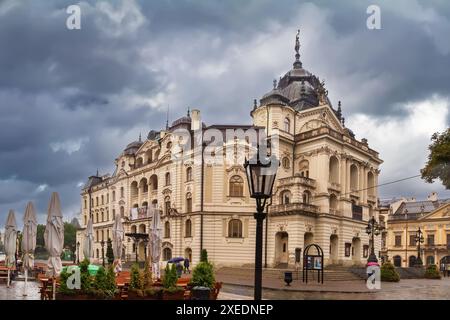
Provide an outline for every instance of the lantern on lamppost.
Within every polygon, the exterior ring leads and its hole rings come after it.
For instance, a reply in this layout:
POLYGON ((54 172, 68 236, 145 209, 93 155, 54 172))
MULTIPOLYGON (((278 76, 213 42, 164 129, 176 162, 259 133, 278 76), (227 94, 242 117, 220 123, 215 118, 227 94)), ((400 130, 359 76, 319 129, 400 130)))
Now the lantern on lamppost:
POLYGON ((421 251, 420 244, 425 242, 424 241, 423 233, 420 228, 419 226, 419 229, 416 231, 415 240, 417 244, 418 248, 418 252, 416 261, 415 266, 418 267, 422 267, 423 265, 423 263, 421 257, 421 251))
POLYGON ((380 231, 384 228, 380 226, 380 225, 376 220, 374 216, 372 216, 369 220, 366 228, 366 232, 371 238, 371 251, 368 259, 368 263, 378 263, 378 260, 375 253, 375 244, 374 240, 375 236, 376 236, 380 235, 380 231))
POLYGON ((256 237, 255 260, 255 275, 254 298, 256 300, 261 300, 262 286, 262 248, 263 222, 266 217, 264 210, 267 201, 272 195, 272 191, 279 163, 278 159, 274 156, 268 156, 260 157, 260 150, 258 145, 256 156, 248 160, 246 158, 244 165, 249 189, 250 197, 256 199, 256 213, 253 215, 256 220, 256 237))

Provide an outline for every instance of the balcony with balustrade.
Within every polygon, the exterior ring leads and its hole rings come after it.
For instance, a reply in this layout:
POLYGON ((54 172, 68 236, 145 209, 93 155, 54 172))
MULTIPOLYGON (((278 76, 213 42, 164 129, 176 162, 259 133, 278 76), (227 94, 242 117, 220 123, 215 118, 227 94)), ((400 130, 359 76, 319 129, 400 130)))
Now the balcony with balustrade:
POLYGON ((298 175, 293 176, 295 177, 289 177, 283 178, 278 180, 278 186, 281 187, 288 187, 294 185, 299 185, 303 186, 307 188, 315 189, 316 187, 316 180, 298 175))
POLYGON ((341 184, 334 182, 328 182, 328 190, 330 191, 341 192, 341 184))
POLYGON ((317 216, 319 210, 318 206, 306 203, 291 203, 287 204, 274 205, 269 206, 269 212, 270 216, 274 216, 295 215, 300 215, 317 216))

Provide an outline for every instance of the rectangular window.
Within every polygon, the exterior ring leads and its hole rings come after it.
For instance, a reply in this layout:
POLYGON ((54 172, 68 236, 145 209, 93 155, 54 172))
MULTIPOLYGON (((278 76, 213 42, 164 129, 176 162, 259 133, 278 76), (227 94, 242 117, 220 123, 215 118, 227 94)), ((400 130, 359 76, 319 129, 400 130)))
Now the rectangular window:
POLYGON ((447 247, 450 248, 450 234, 447 234, 447 247))
POLYGON ((430 234, 432 235, 427 235, 427 244, 432 246, 433 244, 434 246, 434 234, 430 234))
POLYGON ((395 238, 395 246, 401 246, 402 244, 402 236, 400 235, 396 235, 395 238))
POLYGON ((351 243, 345 243, 345 255, 346 257, 350 257, 351 247, 351 243))
POLYGON ((409 246, 416 246, 416 244, 415 235, 410 235, 409 238, 409 246))
POLYGON ((369 253, 369 247, 368 245, 364 245, 363 248, 363 258, 367 258, 369 253))

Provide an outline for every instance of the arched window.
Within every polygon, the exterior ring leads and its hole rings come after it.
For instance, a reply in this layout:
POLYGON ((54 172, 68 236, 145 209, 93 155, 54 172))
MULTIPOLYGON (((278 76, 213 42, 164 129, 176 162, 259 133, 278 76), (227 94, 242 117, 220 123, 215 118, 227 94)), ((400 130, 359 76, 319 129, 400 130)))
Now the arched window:
POLYGON ((131 197, 134 198, 138 197, 138 183, 135 181, 131 183, 130 189, 131 193, 131 197))
POLYGON ((300 176, 303 177, 309 178, 309 161, 307 160, 302 160, 299 165, 300 176))
POLYGON ((99 213, 97 210, 96 215, 96 221, 98 224, 99 220, 99 213))
POLYGON ((427 256, 426 261, 426 265, 434 265, 435 263, 434 256, 427 256))
POLYGON ((165 198, 165 203, 164 201, 165 207, 165 214, 168 215, 170 214, 171 204, 170 197, 168 196, 166 197, 165 198))
POLYGON ((97 247, 96 252, 96 258, 99 258, 100 254, 99 256, 99 250, 97 247))
POLYGON ((99 206, 99 197, 96 197, 96 206, 99 206))
POLYGON ((170 222, 168 221, 166 221, 164 225, 164 238, 170 238, 170 222))
POLYGON ((101 222, 102 222, 106 221, 104 219, 104 211, 102 211, 101 214, 101 222))
POLYGON ((112 201, 116 201, 116 195, 114 190, 112 193, 112 201))
POLYGON ((84 225, 88 224, 87 223, 87 215, 84 215, 84 225))
POLYGON ((289 169, 290 167, 290 161, 288 157, 283 157, 282 161, 282 165, 284 169, 289 169))
POLYGON ((107 195, 106 203, 108 204, 109 202, 109 192, 107 195))
POLYGON ((148 150, 146 154, 147 156, 147 163, 149 164, 153 161, 152 156, 152 150, 148 150))
POLYGON ((121 187, 120 192, 121 198, 124 198, 124 187, 121 187))
POLYGON ((191 213, 192 211, 192 195, 191 193, 187 193, 186 196, 186 211, 187 213, 191 213))
POLYGON ((186 181, 192 181, 192 167, 188 167, 186 170, 186 181))
POLYGON ((125 211, 123 206, 121 206, 120 209, 120 214, 121 218, 124 218, 125 216, 125 211))
POLYGON ((137 233, 137 229, 136 225, 132 225, 134 226, 131 226, 131 233, 137 233))
POLYGON ((290 132, 290 120, 287 116, 284 120, 284 131, 288 132, 289 134, 290 132))
POLYGON ((101 198, 101 205, 104 205, 104 195, 102 195, 101 198))
POLYGON ((156 191, 158 188, 158 179, 156 175, 152 175, 150 178, 151 189, 152 191, 156 191))
POLYGON ((329 201, 330 214, 335 214, 337 213, 338 205, 338 200, 335 194, 331 194, 329 200, 329 201))
POLYGON ((308 191, 304 191, 302 197, 303 203, 305 204, 309 204, 311 200, 311 193, 308 191))
POLYGON ((165 175, 165 185, 168 186, 171 184, 170 178, 170 174, 168 171, 165 175))
POLYGON ((329 160, 329 181, 333 183, 339 183, 339 163, 338 159, 334 156, 331 156, 329 160))
POLYGON ((172 259, 172 250, 169 248, 167 247, 163 249, 163 261, 167 261, 171 259, 172 259))
POLYGON ((231 197, 242 197, 243 195, 243 188, 244 182, 241 176, 236 175, 232 177, 231 178, 229 182, 229 193, 231 197))
POLYGON ((102 228, 101 233, 101 240, 104 241, 104 231, 102 228))
POLYGON ((141 157, 139 157, 136 162, 136 167, 138 168, 142 166, 143 166, 143 158, 141 157))
POLYGON ((231 238, 242 238, 242 224, 241 220, 237 219, 233 219, 229 221, 228 226, 228 237, 231 238))
POLYGON ((192 223, 190 219, 187 219, 185 222, 185 237, 192 237, 192 223))
POLYGON ((394 256, 393 258, 393 262, 395 267, 401 267, 401 260, 402 260, 400 256, 396 255, 398 256, 394 256))
POLYGON ((287 190, 286 190, 282 192, 280 196, 280 204, 287 204, 291 203, 291 192, 287 190))
POLYGON ((139 233, 146 233, 146 228, 145 224, 140 224, 139 227, 139 233))
POLYGON ((100 241, 99 234, 99 230, 96 230, 96 237, 95 238, 96 242, 99 242, 100 241))
POLYGON ((356 165, 352 164, 350 168, 350 189, 353 190, 357 190, 358 188, 358 169, 356 165))
POLYGON ((147 180, 148 179, 144 178, 140 180, 139 187, 141 189, 142 193, 147 193, 148 191, 148 185, 147 180))

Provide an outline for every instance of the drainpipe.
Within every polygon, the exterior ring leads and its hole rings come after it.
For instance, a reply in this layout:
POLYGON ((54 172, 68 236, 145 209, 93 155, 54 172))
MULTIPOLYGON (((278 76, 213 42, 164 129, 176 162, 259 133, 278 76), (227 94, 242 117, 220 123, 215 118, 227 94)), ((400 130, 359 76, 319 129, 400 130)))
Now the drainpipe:
POLYGON ((203 249, 203 229, 204 219, 203 215, 204 207, 204 150, 206 145, 202 140, 201 167, 201 198, 200 219, 201 217, 200 224, 201 229, 200 232, 200 256, 203 249))

